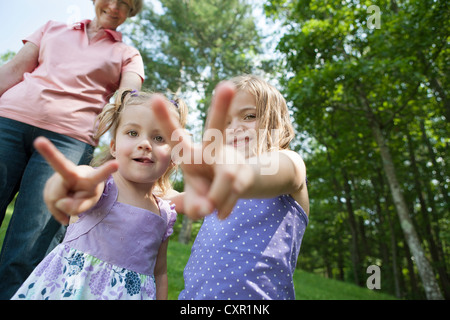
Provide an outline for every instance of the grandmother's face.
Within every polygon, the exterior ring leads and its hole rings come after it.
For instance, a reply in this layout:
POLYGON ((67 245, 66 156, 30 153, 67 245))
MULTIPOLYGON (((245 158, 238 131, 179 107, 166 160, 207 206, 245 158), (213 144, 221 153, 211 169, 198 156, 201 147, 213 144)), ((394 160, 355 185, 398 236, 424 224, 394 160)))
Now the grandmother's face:
POLYGON ((131 0, 94 0, 95 11, 98 23, 104 28, 109 29, 115 30, 119 26, 126 20, 131 9, 131 0))

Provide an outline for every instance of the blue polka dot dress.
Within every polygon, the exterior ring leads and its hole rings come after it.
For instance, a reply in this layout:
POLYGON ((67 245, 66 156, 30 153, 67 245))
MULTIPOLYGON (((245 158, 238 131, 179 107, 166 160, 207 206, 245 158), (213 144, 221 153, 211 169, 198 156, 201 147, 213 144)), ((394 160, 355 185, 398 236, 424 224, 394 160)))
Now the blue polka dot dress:
POLYGON ((214 299, 225 300, 232 299, 247 300, 252 299, 295 299, 293 276, 302 240, 308 221, 307 215, 298 203, 289 194, 270 199, 243 199, 239 200, 228 218, 224 220, 219 220, 216 213, 206 217, 194 243, 190 257, 184 271, 185 289, 179 294, 179 299, 214 299))

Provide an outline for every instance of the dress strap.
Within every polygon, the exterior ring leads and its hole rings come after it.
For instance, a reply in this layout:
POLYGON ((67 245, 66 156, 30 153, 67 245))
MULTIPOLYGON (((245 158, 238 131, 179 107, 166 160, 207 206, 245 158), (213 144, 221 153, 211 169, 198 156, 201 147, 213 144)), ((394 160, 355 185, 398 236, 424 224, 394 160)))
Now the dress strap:
POLYGON ((173 232, 173 227, 175 223, 177 218, 177 214, 175 210, 175 205, 170 203, 170 201, 161 199, 162 198, 158 198, 158 201, 160 210, 160 214, 162 218, 166 221, 166 230, 164 235, 162 241, 165 241, 173 232))

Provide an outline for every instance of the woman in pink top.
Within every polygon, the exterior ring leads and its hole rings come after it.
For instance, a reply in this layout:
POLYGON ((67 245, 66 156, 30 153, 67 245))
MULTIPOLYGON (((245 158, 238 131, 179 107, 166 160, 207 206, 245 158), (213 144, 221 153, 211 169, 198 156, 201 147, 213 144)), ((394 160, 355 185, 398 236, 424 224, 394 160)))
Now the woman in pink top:
POLYGON ((142 0, 93 0, 96 15, 93 21, 85 20, 70 26, 62 23, 50 21, 24 40, 24 46, 11 61, 0 68, 0 221, 2 223, 7 206, 19 192, 0 256, 0 299, 9 299, 43 258, 61 225, 52 218, 43 201, 42 191, 46 182, 54 171, 33 147, 33 140, 38 136, 46 136, 68 159, 77 164, 89 164, 98 141, 94 138, 94 120, 117 89, 124 87, 139 90, 145 77, 142 58, 137 50, 123 43, 121 33, 115 30, 129 17, 136 15, 142 9, 142 0))

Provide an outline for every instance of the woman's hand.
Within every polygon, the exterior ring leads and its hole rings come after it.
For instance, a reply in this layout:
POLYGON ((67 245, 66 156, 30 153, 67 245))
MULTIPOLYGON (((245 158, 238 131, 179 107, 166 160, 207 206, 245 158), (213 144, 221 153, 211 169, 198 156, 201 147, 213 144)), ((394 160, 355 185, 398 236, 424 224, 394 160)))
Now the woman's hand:
POLYGON ((99 200, 104 188, 104 181, 114 172, 118 170, 118 163, 114 160, 106 163, 97 169, 87 166, 77 166, 69 160, 47 139, 43 137, 38 137, 34 142, 34 146, 53 168, 56 172, 47 182, 44 191, 44 200, 49 210, 53 215, 56 220, 63 224, 68 224, 69 220, 69 215, 77 215, 93 207, 99 200))

